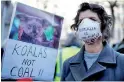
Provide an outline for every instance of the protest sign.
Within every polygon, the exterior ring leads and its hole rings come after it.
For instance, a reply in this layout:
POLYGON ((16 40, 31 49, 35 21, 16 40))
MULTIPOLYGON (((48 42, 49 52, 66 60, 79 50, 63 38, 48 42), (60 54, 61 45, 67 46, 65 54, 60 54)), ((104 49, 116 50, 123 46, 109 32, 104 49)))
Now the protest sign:
POLYGON ((63 20, 63 18, 59 16, 43 11, 26 5, 21 3, 16 3, 15 9, 13 13, 13 16, 11 21, 9 37, 6 44, 5 51, 2 63, 2 78, 8 79, 6 78, 13 79, 27 78, 31 78, 34 80, 53 80, 55 68, 55 66, 57 54, 61 32, 63 20))

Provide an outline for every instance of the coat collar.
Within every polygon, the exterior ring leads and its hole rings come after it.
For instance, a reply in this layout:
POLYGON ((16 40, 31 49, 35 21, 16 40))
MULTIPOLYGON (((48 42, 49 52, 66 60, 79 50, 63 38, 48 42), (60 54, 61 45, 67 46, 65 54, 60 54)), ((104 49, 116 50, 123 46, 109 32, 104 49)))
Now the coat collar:
POLYGON ((102 51, 101 52, 99 57, 98 58, 98 62, 100 62, 110 64, 116 64, 116 55, 114 50, 112 50, 114 49, 110 47, 107 42, 102 43, 105 45, 102 51))
MULTIPOLYGON (((99 62, 106 63, 110 64, 108 63, 112 64, 116 64, 116 58, 115 51, 109 46, 107 42, 103 42, 104 47, 99 56, 97 60, 99 62)), ((84 53, 85 47, 83 46, 80 50, 73 58, 70 62, 71 64, 76 63, 81 63, 82 61, 83 59, 84 61, 84 53)))
POLYGON ((103 42, 104 46, 104 47, 99 56, 97 60, 91 67, 87 72, 84 64, 84 57, 83 53, 84 55, 84 50, 85 50, 84 46, 83 46, 78 54, 74 56, 72 60, 70 62, 70 68, 73 76, 75 80, 79 81, 84 80, 90 76, 103 71, 107 68, 100 63, 111 64, 116 64, 116 56, 114 50, 111 48, 110 47, 107 42, 103 42))

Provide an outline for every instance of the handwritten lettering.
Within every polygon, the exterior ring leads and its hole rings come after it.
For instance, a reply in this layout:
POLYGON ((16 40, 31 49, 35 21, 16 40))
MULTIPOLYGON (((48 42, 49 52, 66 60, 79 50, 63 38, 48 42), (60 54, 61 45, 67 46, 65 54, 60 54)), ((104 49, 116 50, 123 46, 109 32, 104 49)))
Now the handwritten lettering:
POLYGON ((31 56, 37 58, 38 57, 43 58, 47 58, 47 54, 46 51, 47 53, 47 48, 42 48, 38 49, 40 48, 37 49, 36 47, 28 46, 24 45, 24 46, 17 44, 16 44, 13 50, 12 55, 16 55, 25 56, 31 56))

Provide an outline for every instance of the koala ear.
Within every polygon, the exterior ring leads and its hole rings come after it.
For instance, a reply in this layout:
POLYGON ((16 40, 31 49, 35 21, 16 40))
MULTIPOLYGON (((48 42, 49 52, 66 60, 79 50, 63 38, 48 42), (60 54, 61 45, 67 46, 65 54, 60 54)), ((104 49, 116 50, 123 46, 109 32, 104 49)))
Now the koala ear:
POLYGON ((24 14, 18 14, 15 16, 21 20, 19 21, 23 21, 27 22, 28 21, 28 17, 24 14))
POLYGON ((51 23, 45 19, 43 19, 43 25, 47 26, 45 25, 51 25, 51 23))

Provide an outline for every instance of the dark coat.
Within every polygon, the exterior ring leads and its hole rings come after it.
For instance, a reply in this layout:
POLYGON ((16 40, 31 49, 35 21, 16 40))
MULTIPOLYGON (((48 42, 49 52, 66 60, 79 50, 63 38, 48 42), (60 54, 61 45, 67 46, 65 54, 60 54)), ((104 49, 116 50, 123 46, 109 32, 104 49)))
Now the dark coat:
POLYGON ((83 53, 84 55, 84 45, 81 49, 80 52, 76 55, 66 60, 63 65, 63 70, 62 74, 61 81, 124 81, 124 55, 119 53, 115 51, 105 42, 104 43, 104 47, 95 63, 94 63, 91 67, 88 71, 84 60, 83 53))

